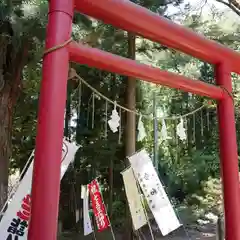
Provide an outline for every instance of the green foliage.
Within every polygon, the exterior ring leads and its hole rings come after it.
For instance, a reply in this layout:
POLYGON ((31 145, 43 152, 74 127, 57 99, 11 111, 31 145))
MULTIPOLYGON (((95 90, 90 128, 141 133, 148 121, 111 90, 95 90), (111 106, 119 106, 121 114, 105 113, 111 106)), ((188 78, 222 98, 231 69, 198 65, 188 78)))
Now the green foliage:
POLYGON ((222 189, 221 182, 219 179, 209 178, 207 181, 202 183, 202 193, 203 194, 199 195, 196 194, 192 196, 192 202, 194 198, 196 202, 199 207, 200 208, 205 210, 205 212, 211 212, 217 215, 221 214, 223 213, 223 209, 222 202, 223 204, 222 189))
POLYGON ((123 219, 124 219, 126 214, 125 213, 125 201, 124 203, 121 199, 121 201, 115 200, 112 207, 113 208, 113 212, 112 219, 114 219, 114 223, 113 223, 115 228, 119 228, 119 229, 123 227, 124 226, 124 222, 123 219))

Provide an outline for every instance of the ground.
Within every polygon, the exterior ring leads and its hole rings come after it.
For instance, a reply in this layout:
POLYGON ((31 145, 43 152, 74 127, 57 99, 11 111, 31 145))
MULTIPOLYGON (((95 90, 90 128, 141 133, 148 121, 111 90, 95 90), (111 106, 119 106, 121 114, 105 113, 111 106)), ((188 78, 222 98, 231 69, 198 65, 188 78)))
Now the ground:
MULTIPOLYGON (((216 240, 216 233, 215 226, 211 224, 209 224, 198 228, 186 229, 185 230, 182 228, 172 234, 168 236, 164 237, 156 236, 159 234, 154 234, 155 236, 155 240, 216 240)), ((84 237, 78 234, 77 235, 69 234, 65 234, 65 236, 63 236, 58 240, 90 240, 94 239, 92 236, 84 237)), ((111 236, 110 232, 106 232, 97 236, 97 240, 110 240, 114 239, 111 236)), ((148 234, 144 234, 145 236, 140 239, 142 240, 151 240, 151 238, 148 234)), ((120 236, 116 236, 116 240, 122 240, 124 236, 118 235, 120 236)))

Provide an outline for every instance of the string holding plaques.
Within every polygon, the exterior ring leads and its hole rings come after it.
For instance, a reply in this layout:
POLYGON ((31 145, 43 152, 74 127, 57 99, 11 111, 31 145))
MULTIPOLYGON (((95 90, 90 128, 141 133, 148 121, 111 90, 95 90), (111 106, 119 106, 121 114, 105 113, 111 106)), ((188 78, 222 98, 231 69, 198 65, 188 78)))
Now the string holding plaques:
POLYGON ((114 104, 114 108, 111 115, 111 119, 109 121, 108 119, 108 124, 112 132, 114 133, 118 131, 118 127, 120 126, 120 117, 117 111, 116 107, 117 105, 115 101, 114 104))

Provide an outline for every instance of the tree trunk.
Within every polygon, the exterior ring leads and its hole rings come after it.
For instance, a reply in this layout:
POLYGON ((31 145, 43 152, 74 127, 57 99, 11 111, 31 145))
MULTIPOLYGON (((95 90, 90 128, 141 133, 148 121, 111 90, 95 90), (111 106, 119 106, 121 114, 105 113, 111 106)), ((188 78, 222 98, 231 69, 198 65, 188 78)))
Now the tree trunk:
MULTIPOLYGON (((12 139, 12 127, 14 108, 18 97, 21 91, 21 83, 22 71, 24 67, 27 54, 28 46, 27 42, 23 41, 23 45, 16 50, 11 43, 8 36, 11 36, 11 27, 9 22, 1 24, 1 26, 6 26, 8 37, 4 35, 0 35, 0 41, 1 45, 0 52, 0 210, 6 201, 8 193, 8 178, 10 158, 12 153, 11 151, 12 139)), ((0 27, 0 32, 4 33, 0 27)))
POLYGON ((11 139, 12 125, 13 111, 13 107, 12 100, 10 96, 10 91, 6 91, 0 94, 0 205, 1 209, 2 207, 5 203, 7 199, 8 193, 8 176, 9 164, 9 160, 11 156, 11 139))
MULTIPOLYGON (((135 114, 133 113, 127 112, 126 126, 126 130, 125 134, 126 138, 126 157, 131 155, 134 154, 135 150, 136 140, 136 121, 135 114)), ((131 78, 129 77, 127 81, 126 103, 128 109, 135 111, 136 97, 136 79, 131 78)), ((128 33, 128 57, 131 59, 135 60, 135 52, 136 46, 135 42, 136 39, 134 34, 130 33, 128 33)), ((130 240, 133 239, 132 225, 131 216, 129 211, 128 204, 126 206, 126 240, 130 240)), ((129 165, 128 160, 125 165, 129 165)))
POLYGON ((239 16, 240 16, 240 4, 239 0, 216 0, 216 1, 221 3, 228 7, 229 8, 233 11, 239 16))
MULTIPOLYGON (((67 178, 63 178, 60 184, 61 191, 60 192, 59 210, 58 225, 59 229, 57 230, 60 237, 63 231, 64 233, 65 228, 64 224, 66 220, 66 215, 69 219, 69 215, 73 215, 72 214, 68 207, 66 211, 65 205, 66 206, 70 206, 70 197, 66 198, 66 196, 71 196, 71 189, 68 182, 69 181, 68 176, 67 178), (67 215, 66 213, 67 210, 67 215)), ((71 85, 71 81, 68 81, 67 86, 67 90, 66 95, 67 93, 66 106, 65 112, 64 127, 64 135, 67 139, 71 139, 70 123, 71 117, 71 89, 72 91, 71 85)), ((70 175, 69 171, 66 173, 70 175)))
MULTIPOLYGON (((136 118, 134 113, 127 112, 126 127, 126 156, 130 156, 131 155, 135 152, 136 138, 136 118)), ((136 97, 136 79, 129 77, 127 81, 127 85, 126 100, 127 108, 132 110, 135 111, 136 97)), ((132 33, 128 33, 128 55, 131 59, 135 60, 135 37, 132 33)))
POLYGON ((112 218, 113 208, 113 181, 114 165, 113 159, 112 156, 110 160, 109 175, 109 205, 108 203, 109 216, 110 220, 112 218))
POLYGON ((71 114, 71 92, 72 90, 71 83, 72 82, 68 81, 67 89, 67 93, 65 94, 67 94, 66 107, 65 117, 64 136, 68 139, 72 138, 71 137, 71 132, 69 128, 70 128, 71 114))
POLYGON ((203 141, 202 132, 202 118, 201 111, 198 111, 195 116, 196 122, 195 132, 196 138, 195 136, 196 146, 196 150, 200 150, 200 152, 203 148, 203 146, 202 139, 203 141))

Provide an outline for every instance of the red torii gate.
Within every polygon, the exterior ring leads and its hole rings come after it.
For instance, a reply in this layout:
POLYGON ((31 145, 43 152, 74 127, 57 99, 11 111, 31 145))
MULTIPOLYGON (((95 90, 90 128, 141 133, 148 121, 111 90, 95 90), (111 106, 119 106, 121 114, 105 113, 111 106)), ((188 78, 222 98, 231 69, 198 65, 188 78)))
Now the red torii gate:
POLYGON ((47 30, 46 49, 51 49, 62 44, 62 47, 50 52, 44 56, 43 67, 43 77, 41 89, 38 122, 32 193, 32 214, 28 239, 33 240, 55 240, 57 236, 58 207, 60 187, 60 167, 63 131, 63 123, 66 98, 66 90, 69 65, 69 61, 76 62, 112 72, 137 78, 208 97, 218 100, 218 112, 220 139, 220 155, 224 194, 226 240, 240 240, 240 202, 238 168, 238 156, 236 138, 234 107, 232 96, 231 71, 240 74, 240 54, 215 42, 208 40, 203 37, 164 18, 159 16, 144 8, 125 0, 49 0, 49 20, 47 30), (212 85, 180 76, 127 59, 70 41, 74 9, 104 22, 137 34, 164 45, 173 48, 215 65, 217 86, 212 85))

